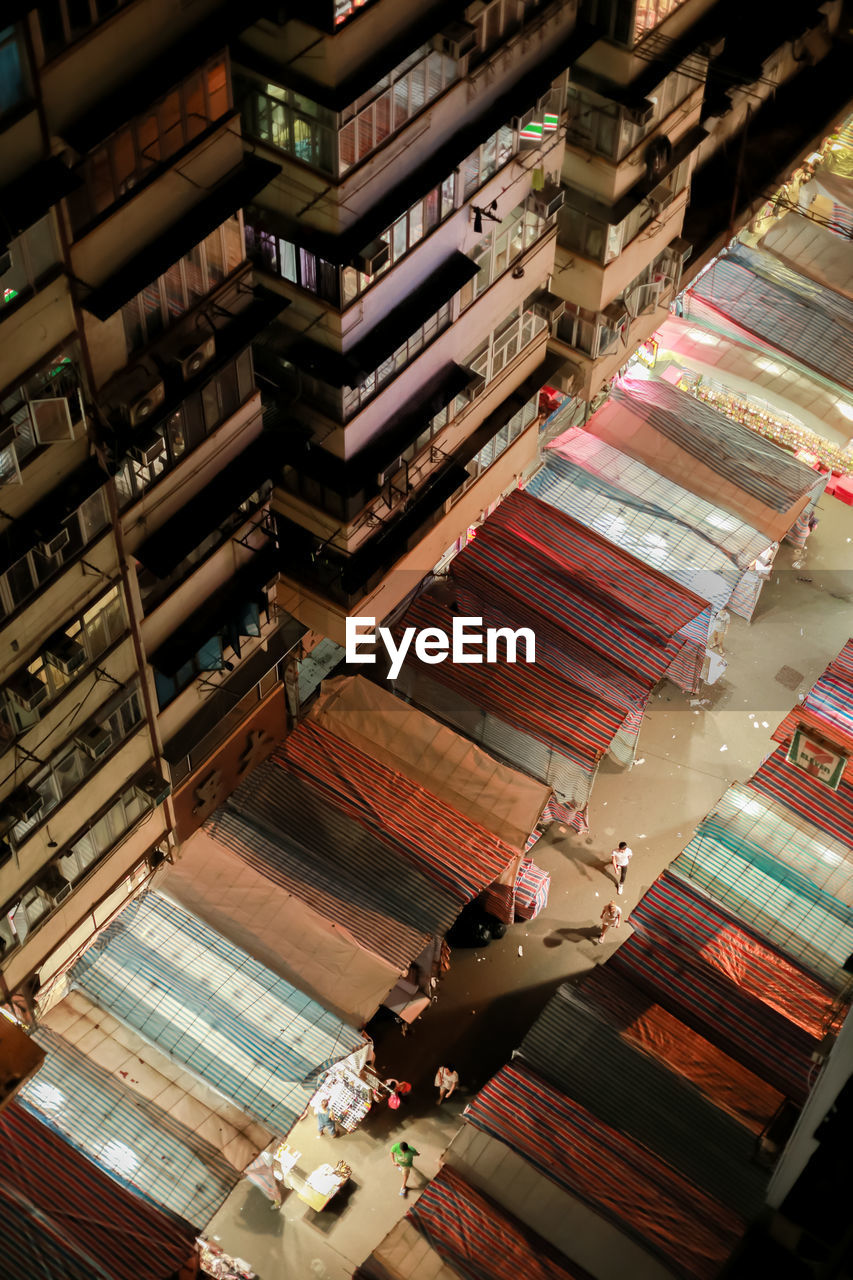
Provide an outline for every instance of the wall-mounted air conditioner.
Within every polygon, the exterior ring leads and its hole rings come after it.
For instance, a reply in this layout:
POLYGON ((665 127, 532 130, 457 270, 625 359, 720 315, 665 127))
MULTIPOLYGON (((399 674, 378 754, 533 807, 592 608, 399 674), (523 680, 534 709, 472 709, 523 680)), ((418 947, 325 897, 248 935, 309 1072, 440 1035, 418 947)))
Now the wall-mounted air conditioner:
POLYGON ((531 210, 539 216, 547 219, 557 213, 564 203, 565 191, 557 183, 547 182, 541 190, 531 192, 529 202, 531 210))
POLYGON ((432 47, 438 51, 457 61, 476 48, 477 40, 477 29, 468 22, 454 22, 432 38, 432 47))
POLYGON ((77 732, 74 736, 74 741, 91 759, 98 759, 108 753, 113 743, 113 738, 111 732, 100 725, 94 725, 77 732))
POLYGON ((135 443, 128 448, 128 456, 137 463, 144 465, 151 465, 164 455, 166 451, 166 443, 163 437, 155 433, 135 443))
POLYGON ((183 380, 188 381, 199 374, 215 357, 216 350, 215 335, 209 334, 201 343, 184 343, 170 354, 171 361, 179 367, 183 380))
POLYGON ((29 823, 38 818, 42 811, 44 802, 40 793, 31 787, 25 785, 16 789, 7 799, 3 807, 13 815, 17 822, 29 823))
POLYGON ((86 663, 86 652, 82 645, 76 640, 62 632, 58 632, 46 642, 43 651, 45 659, 50 665, 64 674, 70 676, 86 663))
POLYGON ((486 382, 484 376, 470 369, 470 376, 469 380, 465 386, 464 390, 470 400, 473 400, 485 391, 486 382))
POLYGON ((142 800, 153 807, 162 803, 171 794, 171 784, 159 772, 155 767, 151 766, 133 780, 134 789, 142 800))
POLYGON ((603 309, 600 314, 609 329, 618 330, 630 322, 631 316, 625 304, 622 300, 616 300, 603 309))
POLYGON ((352 264, 355 268, 367 275, 373 276, 387 264, 390 252, 389 247, 383 240, 377 239, 370 243, 359 253, 355 255, 352 264))
POLYGON ((14 674, 7 683, 6 687, 23 710, 32 712, 48 698, 48 689, 46 685, 25 669, 14 674))
POLYGON ((693 244, 688 240, 679 236, 671 242, 667 247, 667 252, 673 261, 682 269, 689 259, 693 251, 693 244))
POLYGON ((165 389, 163 381, 157 374, 147 369, 141 368, 136 370, 121 385, 115 396, 125 420, 132 428, 142 424, 153 415, 157 408, 165 402, 165 389))
POLYGON ((542 290, 534 296, 532 307, 533 313, 544 319, 550 324, 556 323, 565 313, 566 304, 565 300, 547 290, 542 290))
POLYGON ((62 528, 55 533, 37 544, 39 551, 47 558, 51 558, 59 554, 70 542, 70 530, 67 528, 62 528))
POLYGON ((673 202, 675 195, 673 191, 663 185, 658 187, 645 198, 656 216, 658 215, 673 202))
POLYGON ((642 105, 628 110, 627 113, 628 120, 633 124, 642 127, 650 123, 653 118, 655 109, 655 104, 644 100, 642 105))

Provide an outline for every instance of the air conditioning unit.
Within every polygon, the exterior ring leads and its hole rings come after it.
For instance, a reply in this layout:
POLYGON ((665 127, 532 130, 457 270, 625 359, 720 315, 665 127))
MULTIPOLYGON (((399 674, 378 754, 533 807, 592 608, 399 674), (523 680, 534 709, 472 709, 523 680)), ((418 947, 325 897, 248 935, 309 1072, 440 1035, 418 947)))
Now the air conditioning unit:
POLYGON ((655 104, 652 102, 644 102, 641 107, 634 107, 627 112, 628 118, 632 124, 639 125, 641 129, 651 122, 654 117, 655 111, 655 104))
POLYGON ((48 690, 46 685, 25 669, 16 673, 8 682, 6 686, 16 701, 25 711, 32 712, 48 698, 48 690))
POLYGON ((165 780, 156 768, 152 766, 134 780, 133 785, 140 799, 152 806, 156 806, 162 803, 171 793, 171 783, 165 780))
POLYGON ((537 215, 547 219, 554 215, 562 207, 565 197, 565 190, 554 182, 547 182, 541 190, 532 192, 530 196, 530 207, 537 215))
POLYGON ((42 796, 35 789, 25 785, 15 790, 7 799, 4 808, 8 809, 18 822, 28 823, 34 821, 41 814, 44 802, 42 796))
POLYGON ((210 334, 199 345, 186 344, 179 348, 171 354, 171 360, 180 367, 181 374, 184 381, 189 381, 205 368, 215 356, 216 346, 214 335, 210 334))
POLYGON ((141 369, 123 385, 119 397, 120 407, 126 422, 133 427, 139 426, 152 416, 156 410, 165 400, 165 388, 162 379, 150 371, 141 369))
POLYGON ((457 61, 475 49, 477 42, 477 29, 468 22, 454 22, 432 38, 432 47, 436 50, 457 61))
POLYGON ((682 269, 689 259, 693 251, 693 244, 688 240, 679 236, 671 242, 667 247, 667 251, 670 256, 682 269))
POLYGON ((470 369, 470 378, 467 384, 465 385, 464 390, 470 400, 477 398, 485 389, 486 384, 485 377, 470 369))
POLYGON ((109 752, 113 743, 113 737, 111 733, 100 725, 93 725, 79 731, 74 736, 74 741, 91 759, 99 759, 109 752))
POLYGON ((41 541, 37 544, 40 551, 47 558, 51 558, 60 553, 70 543, 70 530, 67 528, 62 528, 50 537, 41 541))
POLYGON ((565 300, 547 290, 543 290, 534 296, 532 307, 533 313, 544 319, 550 324, 556 323, 565 313, 566 304, 565 300))
POLYGON ((631 318, 629 313, 623 301, 618 300, 613 302, 601 311, 601 315, 610 329, 617 330, 628 324, 631 318))
POLYGON ((389 247, 383 240, 377 239, 370 243, 359 253, 354 258, 352 264, 355 268, 367 275, 374 275, 387 264, 390 252, 389 247))
POLYGON ((45 658, 50 665, 65 675, 70 676, 86 663, 85 649, 78 641, 68 636, 63 632, 59 632, 48 640, 43 649, 45 658))
POLYGON ((145 465, 150 465, 157 461, 166 452, 166 444, 164 438, 158 434, 153 434, 135 443, 128 448, 128 456, 136 462, 145 465))
POLYGON ((658 187, 646 197, 648 203, 656 216, 672 203, 675 197, 674 192, 666 188, 658 187))

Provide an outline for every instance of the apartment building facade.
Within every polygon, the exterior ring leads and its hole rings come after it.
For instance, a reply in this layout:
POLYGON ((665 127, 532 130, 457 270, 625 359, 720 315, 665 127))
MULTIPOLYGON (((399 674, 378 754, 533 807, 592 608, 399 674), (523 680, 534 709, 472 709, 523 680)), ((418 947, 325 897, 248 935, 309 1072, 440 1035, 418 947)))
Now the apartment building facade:
POLYGON ((390 0, 337 12, 280 5, 279 22, 264 20, 244 33, 231 52, 246 142, 280 171, 245 213, 249 249, 260 278, 289 304, 255 346, 258 379, 279 413, 305 433, 301 452, 287 464, 271 500, 280 567, 279 602, 314 632, 342 642, 347 615, 386 617, 496 500, 536 461, 538 392, 560 359, 548 358, 547 343, 561 305, 549 290, 555 247, 567 67, 590 39, 573 2, 534 0, 465 5, 422 1, 408 5, 404 25, 390 0))
POLYGON ((0 567, 0 967, 4 1000, 18 992, 24 1005, 115 913, 283 730, 287 719, 279 666, 303 630, 274 604, 275 559, 262 522, 283 443, 264 428, 249 346, 255 334, 282 310, 283 299, 257 291, 245 253, 241 208, 270 180, 271 166, 244 153, 227 49, 234 29, 253 15, 232 5, 54 0, 37 5, 19 4, 0 34, 3 82, 0 122, 0 363, 2 563, 0 567))

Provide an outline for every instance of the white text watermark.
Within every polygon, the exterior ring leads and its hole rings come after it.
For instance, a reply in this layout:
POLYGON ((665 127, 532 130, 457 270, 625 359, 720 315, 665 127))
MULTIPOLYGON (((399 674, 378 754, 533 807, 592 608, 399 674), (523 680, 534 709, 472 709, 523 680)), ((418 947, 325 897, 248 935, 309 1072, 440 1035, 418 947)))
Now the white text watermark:
POLYGON ((376 647, 381 642, 391 660, 387 679, 396 680, 410 649, 421 662, 432 665, 449 660, 455 664, 475 664, 505 662, 513 664, 520 660, 528 664, 535 663, 535 632, 525 627, 514 630, 507 627, 483 628, 483 619, 479 617, 454 617, 450 635, 440 627, 405 627, 397 642, 388 627, 377 626, 375 617, 354 617, 346 619, 346 662, 356 664, 375 664, 377 660, 376 647))

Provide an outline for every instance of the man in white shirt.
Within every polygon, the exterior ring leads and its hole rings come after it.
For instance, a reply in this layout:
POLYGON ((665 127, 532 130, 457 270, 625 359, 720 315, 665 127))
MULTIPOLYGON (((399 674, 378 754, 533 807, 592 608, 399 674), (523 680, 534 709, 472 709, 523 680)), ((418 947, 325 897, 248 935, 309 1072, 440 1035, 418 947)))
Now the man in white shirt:
POLYGON ((611 858, 618 894, 622 894, 625 880, 627 875, 628 865, 633 854, 632 849, 622 840, 612 852, 611 858))

